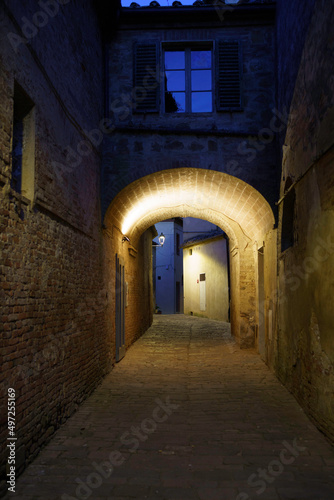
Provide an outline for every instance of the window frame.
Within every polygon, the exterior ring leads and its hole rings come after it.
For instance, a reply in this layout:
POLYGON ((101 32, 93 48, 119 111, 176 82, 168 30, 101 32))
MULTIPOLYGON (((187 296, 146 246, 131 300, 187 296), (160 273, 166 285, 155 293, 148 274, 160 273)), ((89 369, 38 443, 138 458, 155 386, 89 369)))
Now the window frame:
POLYGON ((215 97, 216 93, 215 82, 215 41, 211 40, 197 41, 199 40, 192 41, 186 40, 188 41, 168 42, 161 42, 160 47, 161 60, 160 65, 162 69, 161 74, 162 75, 160 92, 161 98, 161 111, 164 116, 211 116, 216 111, 215 104, 215 97), (190 58, 191 50, 211 50, 211 87, 212 111, 196 112, 191 111, 191 98, 192 94, 191 85, 191 60, 190 58), (181 51, 185 51, 185 72, 186 76, 185 89, 186 108, 184 112, 167 112, 165 109, 165 52, 172 51, 181 51))
MULTIPOLYGON (((151 39, 134 41, 133 88, 134 97, 138 91, 144 94, 139 100, 133 107, 132 114, 142 114, 153 113, 162 116, 182 116, 211 117, 218 113, 235 113, 244 111, 244 97, 243 44, 241 38, 229 37, 224 39, 194 40, 184 40, 174 41, 151 39), (183 50, 187 48, 196 50, 210 50, 212 55, 211 73, 212 89, 212 111, 191 111, 188 103, 186 112, 165 112, 165 75, 164 60, 166 51, 183 50), (146 64, 149 68, 151 63, 155 67, 154 72, 146 70, 146 64), (145 47, 149 47, 149 53, 145 55, 145 47), (147 93, 143 92, 149 82, 151 87, 147 87, 147 93), (156 82, 152 88, 151 83, 156 82)), ((187 92, 190 104, 192 91, 189 85, 187 92)), ((188 73, 192 70, 188 63, 188 73)))
POLYGON ((14 79, 13 98, 12 129, 11 132, 11 189, 18 195, 30 201, 34 201, 35 191, 35 119, 35 104, 20 84, 14 79), (17 154, 14 149, 19 149, 21 153, 19 162, 17 160, 17 154))

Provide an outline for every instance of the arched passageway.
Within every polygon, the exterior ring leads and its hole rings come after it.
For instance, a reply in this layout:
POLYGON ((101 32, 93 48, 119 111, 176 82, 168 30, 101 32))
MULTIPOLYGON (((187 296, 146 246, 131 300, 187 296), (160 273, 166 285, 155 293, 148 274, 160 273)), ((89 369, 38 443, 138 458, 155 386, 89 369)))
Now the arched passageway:
POLYGON ((270 236, 274 229, 274 215, 268 203, 262 195, 251 186, 237 178, 220 172, 194 168, 180 168, 161 171, 144 177, 130 184, 117 195, 107 210, 104 222, 107 234, 112 235, 115 244, 118 239, 117 253, 122 252, 126 247, 131 257, 137 257, 141 235, 156 223, 162 220, 173 217, 194 217, 208 220, 223 229, 230 239, 231 308, 231 322, 232 332, 242 347, 251 347, 255 345, 259 322, 257 260, 258 249, 263 248, 269 238, 273 247, 275 247, 274 238, 270 236))

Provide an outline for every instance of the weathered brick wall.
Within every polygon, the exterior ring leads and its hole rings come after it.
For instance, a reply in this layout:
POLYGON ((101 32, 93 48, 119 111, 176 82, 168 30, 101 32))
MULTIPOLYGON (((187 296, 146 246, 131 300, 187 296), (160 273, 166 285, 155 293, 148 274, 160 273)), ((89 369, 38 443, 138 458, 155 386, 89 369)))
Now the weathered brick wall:
MULTIPOLYGON (((53 16, 48 16, 44 26, 32 28, 31 37, 22 17, 42 25, 46 18, 37 13, 43 10, 37 2, 5 1, 0 8, 1 35, 0 46, 0 144, 1 150, 0 207, 1 281, 0 291, 1 311, 1 397, 4 404, 8 387, 15 388, 17 399, 16 433, 17 439, 17 473, 31 460, 54 431, 75 409, 111 368, 112 357, 110 332, 105 328, 106 292, 102 270, 99 201, 99 180, 100 158, 97 143, 92 144, 85 134, 97 127, 103 115, 101 38, 95 13, 89 1, 64 3, 53 16), (10 189, 14 80, 23 88, 35 104, 35 196, 29 200, 10 189), (28 43, 22 41, 25 34, 28 43)), ((1 404, 1 443, 7 438, 6 408, 1 404)), ((1 446, 1 478, 5 478, 6 448, 1 446)))
POLYGON ((266 21, 247 25, 245 21, 226 24, 219 22, 218 15, 214 22, 195 24, 178 15, 178 24, 172 23, 158 26, 147 23, 136 26, 121 24, 120 28, 110 44, 109 50, 110 84, 110 105, 111 119, 115 127, 104 148, 102 205, 104 214, 115 195, 130 182, 156 171, 184 167, 202 168, 224 172, 242 179, 260 191, 273 206, 277 199, 279 178, 277 174, 275 132, 270 128, 274 122, 274 128, 281 126, 281 117, 275 117, 275 59, 273 18, 268 17, 266 21), (195 41, 205 41, 218 39, 240 40, 242 48, 243 68, 244 110, 235 112, 214 112, 209 116, 157 113, 138 114, 133 112, 133 42, 152 40, 160 42, 195 41), (113 71, 119 75, 117 79, 112 77, 113 71))
MULTIPOLYGON (((276 369, 280 378, 293 393, 309 415, 314 418, 321 430, 333 440, 334 436, 333 378, 334 346, 333 338, 334 316, 332 304, 334 259, 333 255, 334 229, 333 189, 334 183, 333 123, 334 85, 332 74, 333 63, 333 33, 334 5, 323 0, 317 0, 308 30, 292 98, 290 121, 287 129, 283 159, 281 193, 283 197, 285 182, 289 177, 292 181, 296 197, 294 213, 294 245, 281 253, 279 246, 278 331, 278 349, 276 359, 276 369)), ((280 204, 280 221, 278 230, 280 236, 286 199, 280 204)), ((289 15, 294 17, 297 24, 299 9, 290 5, 291 11, 289 15)), ((278 31, 278 44, 288 33, 278 31)), ((296 61, 284 62, 293 65, 296 61)))
MULTIPOLYGON (((111 221, 107 228, 103 231, 104 264, 105 273, 104 280, 107 285, 108 295, 115 295, 115 258, 116 254, 124 260, 125 281, 128 283, 128 290, 127 307, 125 307, 125 344, 127 348, 145 332, 151 325, 153 318, 153 287, 152 264, 152 240, 155 234, 152 229, 149 229, 142 234, 135 249, 126 241, 122 241, 123 235, 111 221)), ((110 350, 115 360, 115 301, 108 301, 108 306, 106 310, 106 328, 111 340, 110 350)))

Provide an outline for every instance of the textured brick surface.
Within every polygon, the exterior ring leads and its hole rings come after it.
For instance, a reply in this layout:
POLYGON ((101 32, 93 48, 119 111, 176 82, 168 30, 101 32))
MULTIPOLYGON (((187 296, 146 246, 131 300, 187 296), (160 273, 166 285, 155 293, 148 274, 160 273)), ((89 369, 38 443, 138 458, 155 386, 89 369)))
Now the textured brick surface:
MULTIPOLYGON (((42 13, 41 2, 1 2, 0 13, 1 30, 0 39, 0 244, 1 272, 0 285, 1 375, 1 443, 5 442, 8 434, 4 402, 9 386, 16 390, 16 430, 22 437, 17 452, 16 470, 20 471, 37 453, 50 436, 75 410, 110 369, 113 361, 113 338, 105 326, 106 288, 102 271, 100 222, 98 205, 100 156, 97 149, 84 134, 98 123, 102 114, 102 63, 101 40, 96 16, 90 1, 55 3, 57 12, 53 17, 42 13), (21 86, 35 105, 35 159, 34 194, 29 200, 10 189, 14 80, 21 86), (23 37, 29 23, 31 32, 28 44, 23 37), (31 24, 34 18, 41 27, 31 24), (86 98, 95 95, 95 101, 86 98), (13 40, 19 41, 15 47, 13 40)), ((4 484, 7 451, 5 446, 1 446, 1 488, 4 484)))
POLYGON ((86 498, 98 499, 203 500, 247 500, 253 498, 272 500, 310 499, 331 500, 334 494, 334 454, 331 446, 307 418, 293 398, 252 350, 240 351, 230 337, 228 324, 206 319, 182 316, 156 316, 154 326, 131 347, 126 356, 114 369, 93 394, 56 434, 52 440, 18 480, 16 494, 5 497, 20 500, 86 498), (102 463, 105 477, 94 476, 102 463), (168 414, 160 406, 167 401, 174 406, 168 408, 168 414), (114 466, 106 464, 112 458, 114 466), (138 438, 132 433, 140 431, 138 438))
MULTIPOLYGON (((333 53, 333 33, 334 5, 320 0, 315 2, 314 12, 312 16, 307 12, 314 3, 310 2, 305 14, 310 19, 290 109, 290 118, 285 139, 282 174, 281 193, 283 197, 286 179, 290 178, 295 184, 296 201, 294 211, 294 245, 279 256, 279 327, 277 343, 278 348, 276 365, 280 378, 296 396, 308 413, 313 417, 324 432, 334 441, 334 403, 332 398, 334 383, 334 339, 333 335, 334 321, 332 302, 334 257, 333 253, 334 231, 334 214, 333 197, 334 175, 333 125, 334 121, 334 82, 331 76, 334 62, 333 53)), ((285 207, 284 200, 280 206, 280 231, 285 207)), ((299 15, 297 3, 291 10, 289 17, 299 15)), ((294 71, 293 59, 285 62, 290 67, 288 74, 294 71)), ((286 30, 278 36, 286 39, 286 30)))
MULTIPOLYGON (((290 2, 282 0, 277 0, 277 22, 276 26, 278 35, 280 49, 277 53, 278 77, 277 87, 278 91, 278 106, 280 110, 285 108, 289 109, 293 95, 296 81, 309 25, 316 4, 316 0, 310 0, 306 3, 295 2, 292 6, 290 2), (290 43, 293 35, 294 44, 290 43)), ((286 131, 286 126, 280 135, 280 142, 283 144, 286 131)))

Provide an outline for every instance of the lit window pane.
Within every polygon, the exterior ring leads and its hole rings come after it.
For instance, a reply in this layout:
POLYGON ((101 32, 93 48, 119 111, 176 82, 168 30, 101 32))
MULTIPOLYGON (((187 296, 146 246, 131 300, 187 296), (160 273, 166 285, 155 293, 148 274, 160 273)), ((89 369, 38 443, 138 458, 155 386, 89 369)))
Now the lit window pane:
POLYGON ((166 90, 171 91, 184 91, 185 89, 185 71, 166 71, 166 87, 165 85, 166 90))
POLYGON ((183 92, 165 92, 165 111, 168 112, 173 112, 180 113, 185 112, 185 93, 183 92))
POLYGON ((191 76, 192 80, 191 85, 193 91, 207 90, 211 90, 212 86, 211 70, 194 70, 196 71, 192 71, 191 76))
POLYGON ((192 112, 212 112, 212 92, 193 92, 192 95, 192 112))
POLYGON ((168 51, 166 52, 165 53, 165 69, 184 69, 185 67, 185 52, 183 51, 168 51))
POLYGON ((211 51, 203 51, 197 50, 199 51, 191 51, 191 65, 192 69, 204 69, 211 68, 211 51))

